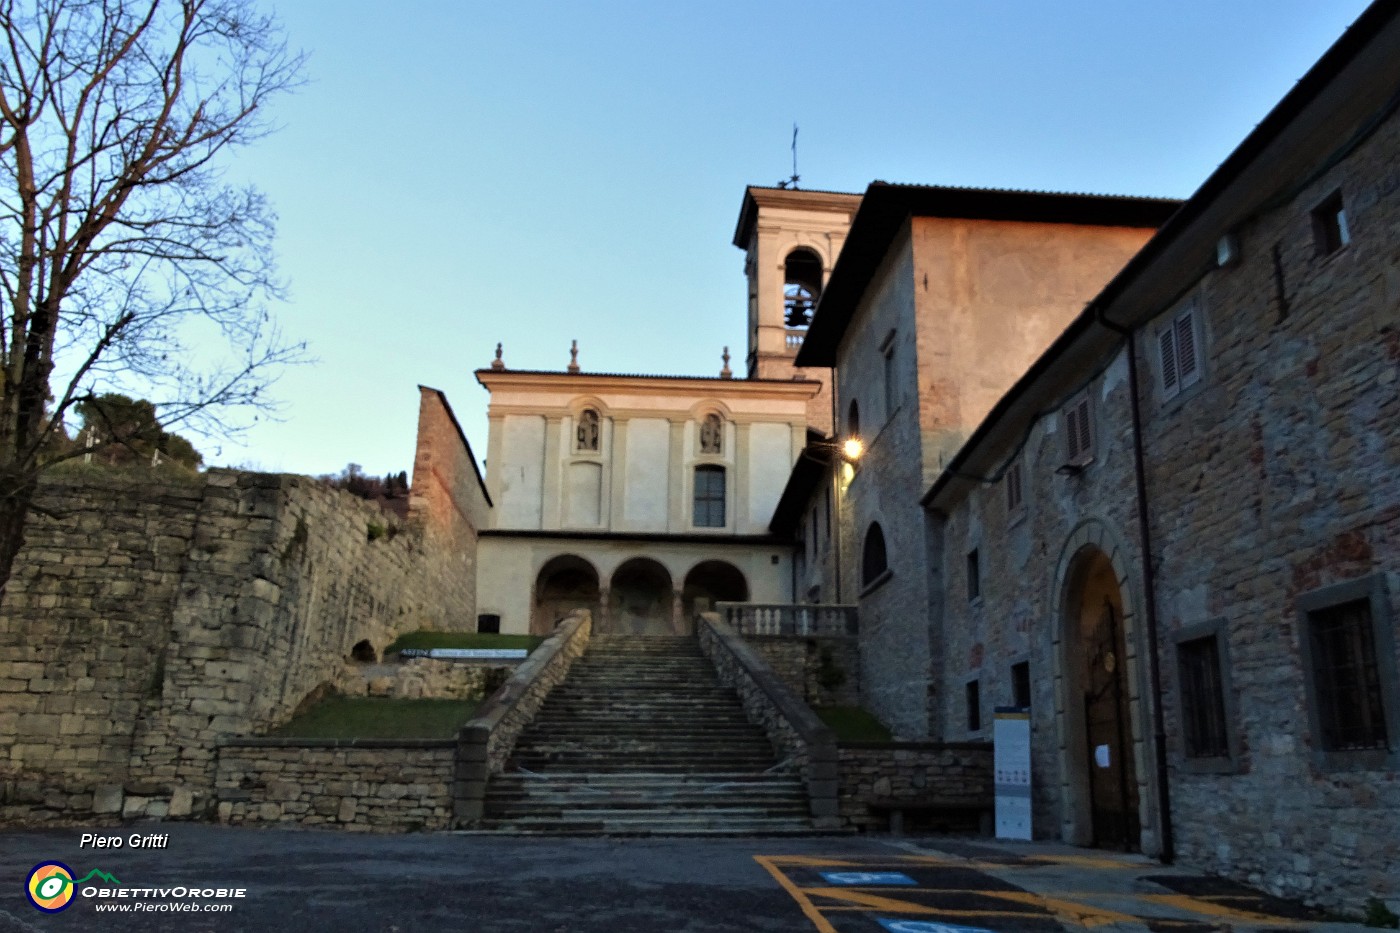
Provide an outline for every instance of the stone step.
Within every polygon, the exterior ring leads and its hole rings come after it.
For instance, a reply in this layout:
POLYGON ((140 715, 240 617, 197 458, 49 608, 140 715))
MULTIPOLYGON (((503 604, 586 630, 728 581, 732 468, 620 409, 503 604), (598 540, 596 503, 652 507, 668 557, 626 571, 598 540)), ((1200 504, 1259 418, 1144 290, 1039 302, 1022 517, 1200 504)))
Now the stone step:
POLYGON ((480 828, 518 834, 563 835, 705 836, 769 836, 786 835, 801 836, 817 834, 806 819, 754 817, 743 818, 735 817, 712 819, 678 816, 661 819, 645 817, 617 817, 605 820, 583 818, 568 820, 562 819, 484 819, 480 828))

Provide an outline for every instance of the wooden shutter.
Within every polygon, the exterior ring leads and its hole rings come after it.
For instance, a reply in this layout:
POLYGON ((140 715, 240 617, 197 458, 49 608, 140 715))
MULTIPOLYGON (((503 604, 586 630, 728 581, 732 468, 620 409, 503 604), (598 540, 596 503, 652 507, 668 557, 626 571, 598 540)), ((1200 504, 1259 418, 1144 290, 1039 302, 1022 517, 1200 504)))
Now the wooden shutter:
POLYGON ((1085 397, 1073 404, 1066 412, 1067 444, 1068 458, 1070 462, 1086 460, 1091 456, 1092 446, 1092 431, 1090 423, 1090 412, 1089 399, 1085 397))
POLYGON ((1177 394, 1180 388, 1180 382, 1177 364, 1176 334, 1173 327, 1169 327, 1162 330, 1158 336, 1163 392, 1164 399, 1171 399, 1177 394))
POLYGON ((1022 488, 1022 477, 1021 464, 1019 460, 1009 467, 1006 474, 1007 494, 1007 504, 1008 512, 1013 512, 1019 508, 1023 501, 1022 488))
POLYGON ((1176 319, 1174 328, 1176 339, 1176 357, 1180 386, 1183 389, 1199 381, 1200 371, 1194 312, 1189 310, 1176 319))

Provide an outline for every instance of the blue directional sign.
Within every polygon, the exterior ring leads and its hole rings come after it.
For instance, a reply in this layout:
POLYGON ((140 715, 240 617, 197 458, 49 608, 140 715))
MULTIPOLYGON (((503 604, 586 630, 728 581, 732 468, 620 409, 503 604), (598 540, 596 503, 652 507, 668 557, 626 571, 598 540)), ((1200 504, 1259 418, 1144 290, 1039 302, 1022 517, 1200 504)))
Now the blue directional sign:
POLYGON ((996 933, 988 929, 929 921, 917 920, 898 920, 883 918, 877 918, 878 922, 890 933, 996 933))
POLYGON ((914 886, 918 883, 906 874, 895 872, 820 872, 821 876, 830 884, 848 886, 874 886, 887 885, 914 886))

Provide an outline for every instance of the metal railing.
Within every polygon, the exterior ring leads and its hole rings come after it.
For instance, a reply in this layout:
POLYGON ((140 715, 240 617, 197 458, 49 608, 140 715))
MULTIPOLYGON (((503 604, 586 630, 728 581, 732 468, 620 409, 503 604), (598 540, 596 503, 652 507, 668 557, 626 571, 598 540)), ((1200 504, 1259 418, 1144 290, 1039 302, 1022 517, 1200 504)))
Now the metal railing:
POLYGON ((800 637, 821 636, 856 636, 858 632, 857 608, 853 605, 825 604, 765 604, 730 602, 716 602, 715 609, 732 628, 744 635, 770 635, 800 637))

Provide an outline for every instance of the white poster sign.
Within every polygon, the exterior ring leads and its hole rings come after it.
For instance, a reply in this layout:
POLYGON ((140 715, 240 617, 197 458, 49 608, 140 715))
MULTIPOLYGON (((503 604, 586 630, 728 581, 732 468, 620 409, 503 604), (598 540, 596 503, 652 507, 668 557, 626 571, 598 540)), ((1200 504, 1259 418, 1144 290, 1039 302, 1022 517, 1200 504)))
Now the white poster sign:
POLYGON ((1000 707, 996 710, 994 726, 994 780, 996 836, 1001 839, 1028 840, 1032 839, 1031 798, 1030 716, 1028 709, 1000 707))

